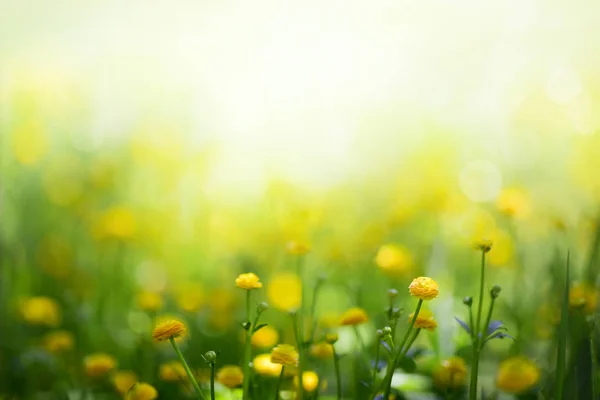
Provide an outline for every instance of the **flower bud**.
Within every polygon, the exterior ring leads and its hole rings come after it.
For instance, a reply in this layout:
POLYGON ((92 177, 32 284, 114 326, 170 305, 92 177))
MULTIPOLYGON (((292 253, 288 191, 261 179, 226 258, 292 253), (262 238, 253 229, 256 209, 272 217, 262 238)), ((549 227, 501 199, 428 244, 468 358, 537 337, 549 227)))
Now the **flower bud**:
POLYGON ((206 361, 206 362, 210 364, 215 362, 217 357, 216 353, 213 351, 209 351, 204 354, 204 358, 206 361))
POLYGON ((257 307, 259 312, 263 312, 269 309, 269 304, 263 301, 264 302, 259 303, 257 307))
POLYGON ((382 331, 384 335, 389 335, 393 332, 392 331, 391 327, 387 326, 385 326, 382 331))
POLYGON ((398 293, 398 291, 397 290, 392 288, 388 290, 388 295, 390 298, 394 298, 397 297, 398 293))
POLYGON ((492 299, 496 299, 499 295, 501 291, 501 287, 498 285, 494 285, 490 291, 490 296, 491 294, 492 299))
POLYGON ((464 304, 469 307, 473 306, 472 305, 473 299, 471 296, 468 296, 463 299, 463 304, 464 304))
POLYGON ((337 333, 328 333, 327 335, 326 333, 325 339, 327 343, 332 344, 336 343, 338 341, 339 337, 337 333))
POLYGON ((384 332, 380 329, 379 328, 376 332, 376 336, 379 338, 382 338, 384 336, 384 332))
POLYGON ((242 324, 243 329, 247 331, 250 329, 251 325, 252 324, 248 321, 244 322, 242 324))

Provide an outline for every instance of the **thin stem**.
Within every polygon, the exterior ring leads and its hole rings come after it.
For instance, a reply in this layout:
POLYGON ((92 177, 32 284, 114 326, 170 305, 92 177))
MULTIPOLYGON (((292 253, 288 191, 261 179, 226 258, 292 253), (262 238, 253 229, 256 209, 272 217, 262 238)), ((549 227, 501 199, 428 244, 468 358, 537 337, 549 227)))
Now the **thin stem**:
POLYGON ((378 371, 379 362, 380 354, 380 347, 381 347, 380 343, 381 339, 377 338, 376 344, 375 355, 375 364, 373 369, 372 380, 372 387, 375 387, 377 373, 378 371))
POLYGON ((310 313, 310 319, 312 323, 309 342, 311 343, 313 342, 317 325, 317 320, 315 317, 317 300, 320 289, 322 285, 322 280, 319 279, 317 283, 313 292, 313 294, 310 313))
MULTIPOLYGON (((253 326, 246 326, 246 336, 244 357, 243 374, 244 372, 243 381, 243 400, 249 400, 250 367, 249 369, 251 354, 251 339, 253 326)), ((251 294, 251 290, 246 290, 246 323, 249 324, 250 322, 250 312, 251 294)))
POLYGON ((475 329, 473 317, 472 307, 470 306, 468 307, 469 311, 469 315, 470 327, 471 331, 470 333, 472 341, 472 343, 475 338, 475 329))
POLYGON ((417 338, 421 330, 421 328, 418 328, 415 332, 415 333, 408 343, 400 358, 400 359, 405 356, 408 352, 410 348, 417 338))
POLYGON ((205 396, 198 384, 193 374, 183 356, 180 350, 173 337, 172 336, 169 340, 185 370, 188 377, 193 387, 196 392, 199 399, 205 399, 205 396))
POLYGON ((334 367, 336 377, 337 395, 337 399, 340 400, 342 399, 342 393, 341 378, 339 362, 339 356, 335 350, 335 346, 332 344, 333 349, 333 353, 334 367))
POLYGON ((285 366, 283 364, 281 370, 276 386, 275 395, 275 400, 278 400, 279 398, 280 389, 281 385, 284 375, 284 370, 285 366))
POLYGON ((482 328, 483 331, 481 336, 482 340, 480 341, 479 348, 479 352, 481 352, 486 342, 483 338, 488 335, 487 334, 487 330, 489 326, 495 302, 495 298, 492 297, 485 324, 482 328))
POLYGON ((214 389, 215 381, 215 364, 214 362, 210 364, 211 372, 210 382, 211 400, 215 400, 215 387, 214 389))
POLYGON ((360 345, 360 352, 363 356, 363 359, 368 369, 369 363, 369 359, 366 351, 366 347, 358 329, 358 325, 354 325, 353 327, 357 338, 360 345))
POLYGON ((485 257, 486 251, 482 249, 481 266, 480 289, 477 314, 476 326, 474 331, 473 348, 473 363, 471 373, 469 396, 469 400, 476 400, 477 396, 477 385, 479 361, 479 343, 484 340, 483 335, 480 336, 481 315, 483 306, 483 298, 485 275, 485 257))

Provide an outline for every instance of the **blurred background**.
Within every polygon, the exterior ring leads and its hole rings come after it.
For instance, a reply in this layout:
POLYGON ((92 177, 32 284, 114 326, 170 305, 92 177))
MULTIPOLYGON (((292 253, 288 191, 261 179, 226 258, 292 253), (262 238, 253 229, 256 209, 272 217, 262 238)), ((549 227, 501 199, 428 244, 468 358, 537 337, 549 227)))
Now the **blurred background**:
MULTIPOLYGON (((154 365, 168 358, 168 347, 141 368, 139 354, 153 353, 146 343, 154 316, 164 313, 184 315, 198 338, 192 361, 201 364, 200 353, 233 341, 239 345, 223 352, 224 361, 239 363, 241 298, 232 283, 240 272, 255 271, 267 285, 295 269, 285 244, 294 241, 308 244, 306 291, 314 286, 314 277, 326 272, 329 284, 319 314, 336 314, 357 303, 371 312, 387 305, 386 289, 396 286, 403 296, 411 277, 426 274, 440 281, 442 297, 432 308, 433 312, 461 313, 460 298, 476 292, 478 256, 470 249, 473 238, 493 238, 491 281, 502 284, 506 295, 503 314, 518 342, 497 344, 492 361, 522 350, 541 359, 537 344, 544 324, 532 324, 555 286, 547 270, 570 249, 574 279, 593 282, 600 178, 600 39, 600 4, 596 1, 474 0, 282 2, 229 0, 208 2, 26 1, 5 0, 0 5, 0 395, 52 390, 63 375, 76 382, 83 355, 104 350, 152 383, 154 365), (68 374, 58 373, 57 360, 38 348, 46 334, 57 327, 73 333, 76 342, 68 374), (33 298, 55 304, 27 303, 33 298)), ((439 321, 440 333, 456 339, 437 341, 436 357, 449 356, 467 340, 451 318, 439 321)), ((262 296, 282 312, 297 303, 290 291, 274 285, 262 296)), ((283 329, 287 316, 274 312, 266 319, 283 329)))

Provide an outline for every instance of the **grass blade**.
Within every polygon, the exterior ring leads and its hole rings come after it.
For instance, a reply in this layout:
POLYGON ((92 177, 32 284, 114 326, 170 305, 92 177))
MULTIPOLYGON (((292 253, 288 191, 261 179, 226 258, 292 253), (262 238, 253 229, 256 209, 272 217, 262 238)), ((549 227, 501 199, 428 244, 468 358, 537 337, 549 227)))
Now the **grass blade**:
POLYGON ((561 318, 559 330, 556 372, 555 385, 555 400, 563 400, 563 388, 565 375, 566 353, 568 330, 568 316, 570 280, 570 252, 567 255, 567 262, 565 278, 565 289, 561 309, 561 318))

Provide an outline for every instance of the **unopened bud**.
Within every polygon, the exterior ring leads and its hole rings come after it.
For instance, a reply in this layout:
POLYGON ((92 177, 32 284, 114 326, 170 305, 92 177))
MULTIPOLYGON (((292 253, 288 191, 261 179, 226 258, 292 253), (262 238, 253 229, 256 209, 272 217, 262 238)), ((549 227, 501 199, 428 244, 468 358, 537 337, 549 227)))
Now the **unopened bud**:
POLYGON ((471 307, 473 302, 473 298, 470 296, 468 296, 463 299, 463 304, 464 304, 469 307, 471 307))
POLYGON ((391 327, 387 326, 385 326, 382 331, 384 335, 389 335, 393 332, 392 331, 391 327))
POLYGON ((388 295, 390 298, 394 298, 397 297, 398 293, 398 291, 397 290, 392 288, 388 290, 388 295))
POLYGON ((498 285, 494 285, 490 291, 490 296, 491 294, 492 299, 496 299, 499 295, 501 291, 501 287, 498 285))
POLYGON ((204 354, 204 358, 206 361, 206 362, 210 364, 215 362, 217 357, 217 354, 213 351, 209 351, 204 354))
POLYGON ((258 308, 259 311, 262 312, 263 312, 269 309, 269 307, 268 303, 264 302, 259 303, 258 308))

